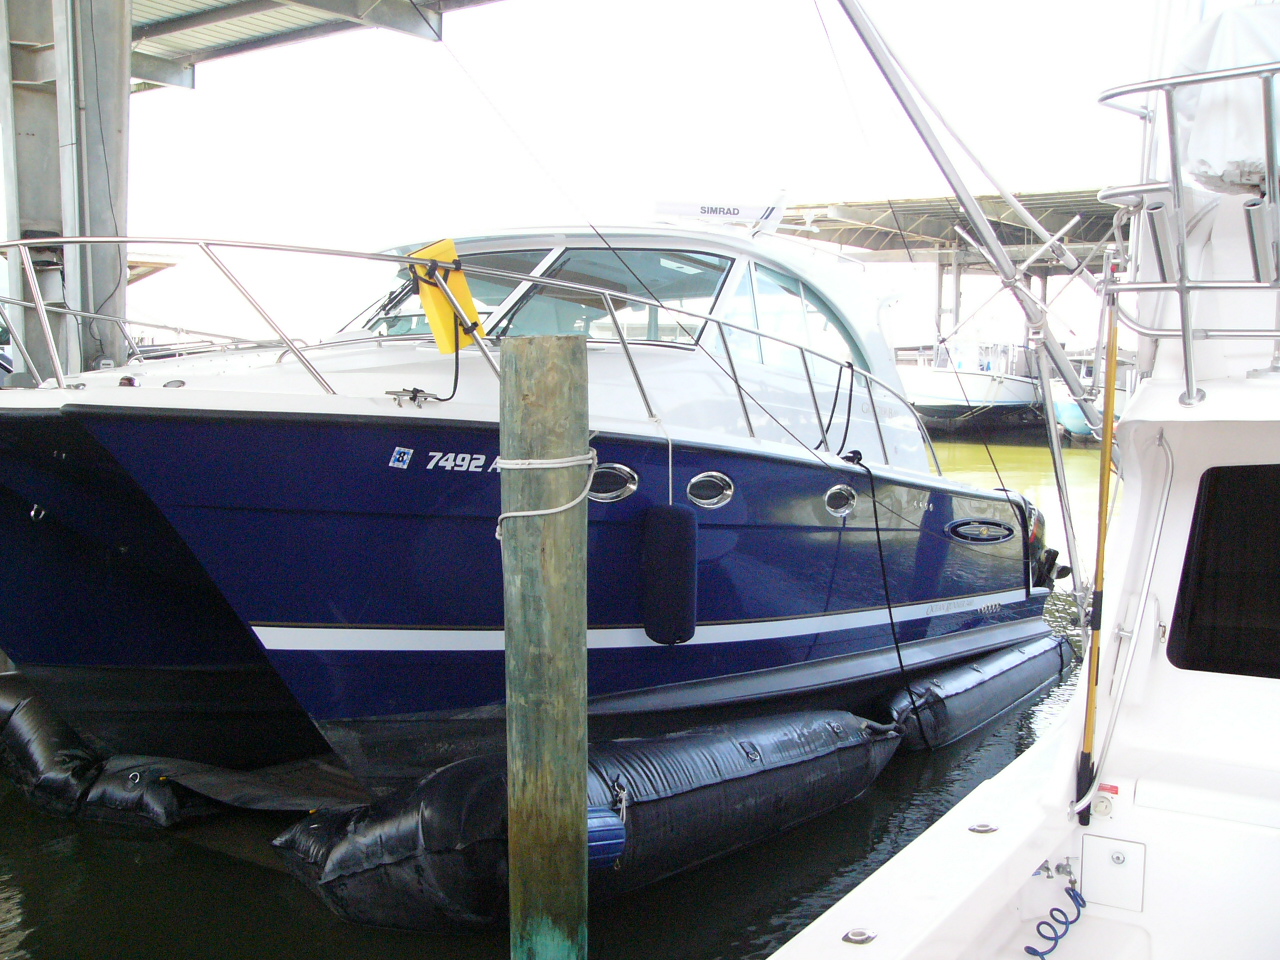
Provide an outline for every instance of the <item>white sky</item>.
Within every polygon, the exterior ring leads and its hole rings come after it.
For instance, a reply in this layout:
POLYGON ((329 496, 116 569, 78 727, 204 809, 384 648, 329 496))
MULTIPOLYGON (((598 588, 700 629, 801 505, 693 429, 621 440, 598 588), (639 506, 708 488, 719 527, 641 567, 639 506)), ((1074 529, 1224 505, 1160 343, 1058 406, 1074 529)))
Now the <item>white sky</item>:
MULTIPOLYGON (((195 90, 158 90, 132 97, 129 232, 135 236, 206 236, 368 249, 513 225, 649 221, 657 201, 771 202, 783 190, 789 203, 938 196, 949 192, 834 0, 505 0, 445 16, 443 45, 372 29, 198 65, 195 90)), ((864 0, 883 35, 958 131, 1008 187, 1015 190, 1095 189, 1135 178, 1137 120, 1096 105, 1101 89, 1151 76, 1152 24, 1161 14, 1200 0, 1078 0, 1070 6, 1036 0, 864 0)), ((889 282, 890 312, 932 315, 932 282, 911 277, 889 282)))

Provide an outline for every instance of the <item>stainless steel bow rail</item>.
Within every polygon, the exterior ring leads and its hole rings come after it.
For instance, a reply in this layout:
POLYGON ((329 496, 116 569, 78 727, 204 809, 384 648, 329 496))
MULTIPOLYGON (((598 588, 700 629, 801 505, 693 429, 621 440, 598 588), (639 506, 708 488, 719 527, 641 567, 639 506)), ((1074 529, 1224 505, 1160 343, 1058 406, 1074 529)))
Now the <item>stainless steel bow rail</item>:
MULTIPOLYGON (((244 250, 381 262, 405 266, 437 265, 437 261, 408 256, 289 245, 197 239, 105 237, 49 237, 0 243, 0 252, 18 251, 34 299, 30 301, 0 295, 0 317, 29 372, 39 381, 37 369, 25 343, 25 330, 11 321, 6 305, 34 311, 50 355, 53 377, 59 388, 68 388, 67 376, 58 357, 50 314, 72 317, 81 323, 99 321, 117 325, 129 347, 129 364, 146 364, 147 353, 130 334, 129 326, 207 339, 201 343, 174 343, 166 355, 282 348, 276 362, 292 356, 327 395, 339 393, 308 356, 323 349, 385 343, 434 342, 434 334, 373 334, 309 344, 293 339, 216 253, 218 249, 244 250), (276 335, 276 339, 250 339, 174 325, 103 314, 49 302, 41 292, 30 250, 101 244, 194 247, 202 253, 276 335)), ((649 298, 556 278, 463 264, 466 274, 511 281, 530 289, 549 288, 601 299, 649 419, 659 421, 615 306, 620 303, 661 310, 676 317, 676 324, 690 342, 679 346, 703 350, 734 384, 749 437, 756 437, 749 400, 793 438, 803 442, 748 391, 739 377, 730 342, 731 331, 797 350, 820 433, 818 448, 831 453, 831 437, 844 374, 849 378, 848 403, 856 386, 865 388, 884 461, 890 460, 873 386, 878 386, 912 414, 938 473, 942 473, 937 454, 920 417, 900 392, 871 372, 788 339, 649 298), (824 414, 813 375, 813 362, 833 365, 838 371, 832 410, 824 414), (703 340, 713 325, 721 356, 713 352, 703 340)), ((500 374, 483 337, 475 341, 496 377, 500 374)), ((456 299, 442 286, 461 322, 467 322, 456 299)), ((505 317, 497 312, 488 319, 495 325, 505 317)), ((665 342, 638 337, 636 343, 665 342)))
MULTIPOLYGON (((1184 391, 1180 400, 1190 407, 1205 397, 1196 380, 1193 344, 1201 340, 1274 340, 1276 344, 1269 373, 1280 373, 1280 329, 1196 327, 1193 295, 1210 291, 1247 291, 1280 295, 1276 241, 1280 236, 1280 210, 1277 203, 1278 171, 1274 93, 1280 61, 1269 64, 1164 78, 1115 88, 1104 93, 1099 102, 1137 116, 1148 126, 1147 139, 1153 145, 1159 135, 1158 124, 1163 121, 1169 177, 1161 181, 1154 175, 1155 151, 1149 148, 1144 183, 1102 191, 1099 198, 1116 204, 1133 219, 1134 232, 1129 241, 1136 264, 1137 254, 1151 255, 1158 280, 1127 279, 1119 274, 1103 277, 1104 292, 1110 295, 1169 292, 1177 298, 1178 327, 1161 328, 1140 323, 1122 311, 1119 320, 1139 335, 1154 340, 1178 338, 1182 343, 1184 391), (1254 275, 1251 280, 1195 280, 1190 276, 1186 246, 1193 213, 1188 208, 1188 187, 1183 169, 1186 122, 1177 112, 1178 92, 1213 84, 1255 80, 1261 92, 1260 134, 1264 149, 1261 194, 1243 203, 1254 275), (1140 95, 1159 98, 1163 109, 1135 108, 1118 101, 1140 95)), ((1129 277, 1139 275, 1135 266, 1129 277)))

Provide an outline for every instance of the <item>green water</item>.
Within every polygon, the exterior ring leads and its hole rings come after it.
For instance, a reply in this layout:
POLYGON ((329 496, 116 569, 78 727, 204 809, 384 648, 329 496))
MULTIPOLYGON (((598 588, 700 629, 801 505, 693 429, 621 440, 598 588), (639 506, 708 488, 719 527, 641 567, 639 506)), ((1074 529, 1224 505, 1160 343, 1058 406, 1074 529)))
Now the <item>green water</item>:
MULTIPOLYGON (((276 864, 268 841, 292 819, 261 815, 223 817, 178 831, 125 830, 57 819, 32 808, 17 790, 0 780, 0 960, 85 960, 107 958, 210 960, 312 960, 501 960, 509 955, 505 930, 442 936, 358 928, 336 918, 276 864)), ((1011 761, 1062 708, 1074 683, 1070 680, 958 743, 933 753, 899 754, 863 798, 781 836, 592 910, 589 928, 590 956, 610 960, 763 960, 976 786, 1011 761)), ((1006 486, 1027 493, 1049 516, 1051 545, 1060 545, 1061 526, 1047 448, 953 442, 939 445, 938 454, 948 475, 983 486, 1006 486)), ((1079 495, 1077 518, 1083 556, 1091 558, 1098 451, 1067 450, 1068 471, 1079 495)))
MULTIPOLYGON (((1026 494, 1046 516, 1048 545, 1061 551, 1060 563, 1067 563, 1063 518, 1055 481, 1050 452, 1046 445, 1030 445, 1025 437, 1023 443, 938 442, 935 446, 944 475, 983 487, 994 488, 1002 487, 1026 494)), ((1091 581, 1097 537, 1097 512, 1100 454, 1098 446, 1063 448, 1064 463, 1071 494, 1071 509, 1077 538, 1078 554, 1086 575, 1091 581)))

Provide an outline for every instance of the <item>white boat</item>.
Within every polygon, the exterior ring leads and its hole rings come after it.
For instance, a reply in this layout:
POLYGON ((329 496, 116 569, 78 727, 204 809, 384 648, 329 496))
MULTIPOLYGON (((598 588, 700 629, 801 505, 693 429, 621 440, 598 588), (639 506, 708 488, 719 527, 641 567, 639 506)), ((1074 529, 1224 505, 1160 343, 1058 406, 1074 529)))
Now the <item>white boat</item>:
POLYGON ((1031 415, 1041 405, 1036 380, 1014 372, 1020 352, 1014 348, 1012 360, 1009 353, 989 346, 982 353, 995 356, 967 363, 963 360, 944 366, 904 363, 899 360, 897 370, 906 396, 918 413, 927 420, 956 422, 981 421, 1007 421, 1031 415))
MULTIPOLYGON (((1141 335, 1140 385, 1116 428, 1123 495, 1108 537, 1104 599, 1091 646, 1093 684, 1083 682, 1060 724, 999 774, 982 785, 775 955, 775 960, 1019 957, 1187 958, 1272 956, 1280 927, 1273 867, 1280 849, 1280 761, 1273 744, 1280 727, 1280 607, 1272 569, 1280 542, 1280 365, 1275 362, 1277 278, 1272 238, 1277 237, 1276 127, 1262 109, 1280 62, 1240 67, 1209 56, 1184 75, 1111 91, 1102 99, 1138 108, 1150 94, 1149 141, 1158 147, 1140 185, 1103 193, 1132 216, 1134 260, 1102 290, 1118 298, 1124 321, 1141 335)), ((1280 8, 1264 6, 1227 14, 1202 37, 1199 50, 1270 51, 1265 60, 1280 61, 1280 8)))

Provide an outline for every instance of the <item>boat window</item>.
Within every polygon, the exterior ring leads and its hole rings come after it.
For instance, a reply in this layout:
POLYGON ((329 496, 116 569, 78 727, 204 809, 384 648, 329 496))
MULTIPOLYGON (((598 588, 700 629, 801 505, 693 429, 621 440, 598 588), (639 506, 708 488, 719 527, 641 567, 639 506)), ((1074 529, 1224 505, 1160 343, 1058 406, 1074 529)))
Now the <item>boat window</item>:
MULTIPOLYGON (((750 272, 744 269, 735 290, 730 294, 726 294, 719 310, 719 317, 739 327, 757 330, 755 302, 750 272)), ((743 330, 724 327, 724 334, 735 361, 748 360, 761 361, 761 338, 743 330)), ((718 356, 724 356, 724 344, 714 327, 703 340, 710 351, 718 356)))
POLYGON ((832 308, 806 284, 802 286, 806 315, 805 328, 809 344, 814 350, 836 359, 850 359, 859 369, 868 370, 869 366, 865 356, 855 339, 851 342, 844 331, 844 327, 832 308))
MULTIPOLYGON (((756 299, 760 330, 804 346, 838 361, 851 361, 866 370, 866 362, 861 350, 851 340, 833 309, 810 287, 793 276, 756 264, 756 299)), ((764 340, 762 344, 763 361, 770 366, 802 372, 802 363, 798 350, 774 341, 764 340)), ((810 355, 809 362, 815 381, 826 383, 835 381, 839 367, 810 355)))
MULTIPOLYGON (((416 290, 391 310, 376 316, 365 325, 370 331, 388 336, 431 333, 416 290)), ((464 269, 468 266, 480 266, 528 275, 547 257, 549 249, 473 254, 461 257, 464 269)), ((519 281, 471 274, 467 274, 468 284, 481 319, 485 321, 518 285, 519 281)), ((408 279, 407 266, 401 273, 403 279, 408 279)))
MULTIPOLYGON (((796 343, 805 344, 804 328, 804 306, 800 281, 793 277, 760 265, 756 264, 757 321, 761 331, 796 343)), ((763 362, 771 367, 802 372, 802 362, 798 351, 792 347, 762 337, 761 349, 763 362)))
POLYGON ((1275 586, 1275 558, 1280 555, 1280 464, 1210 467, 1201 479, 1183 571, 1167 644, 1169 660, 1179 668, 1229 674, 1280 678, 1280 592, 1275 586))
MULTIPOLYGON (((704 253, 673 250, 580 249, 567 251, 546 271, 546 276, 656 300, 665 306, 700 314, 709 314, 733 259, 704 253)), ((610 315, 599 295, 537 285, 515 309, 505 331, 506 335, 566 334, 578 333, 601 339, 618 338, 610 315)), ((611 303, 627 339, 692 343, 700 333, 702 321, 671 310, 615 299, 611 303)))

